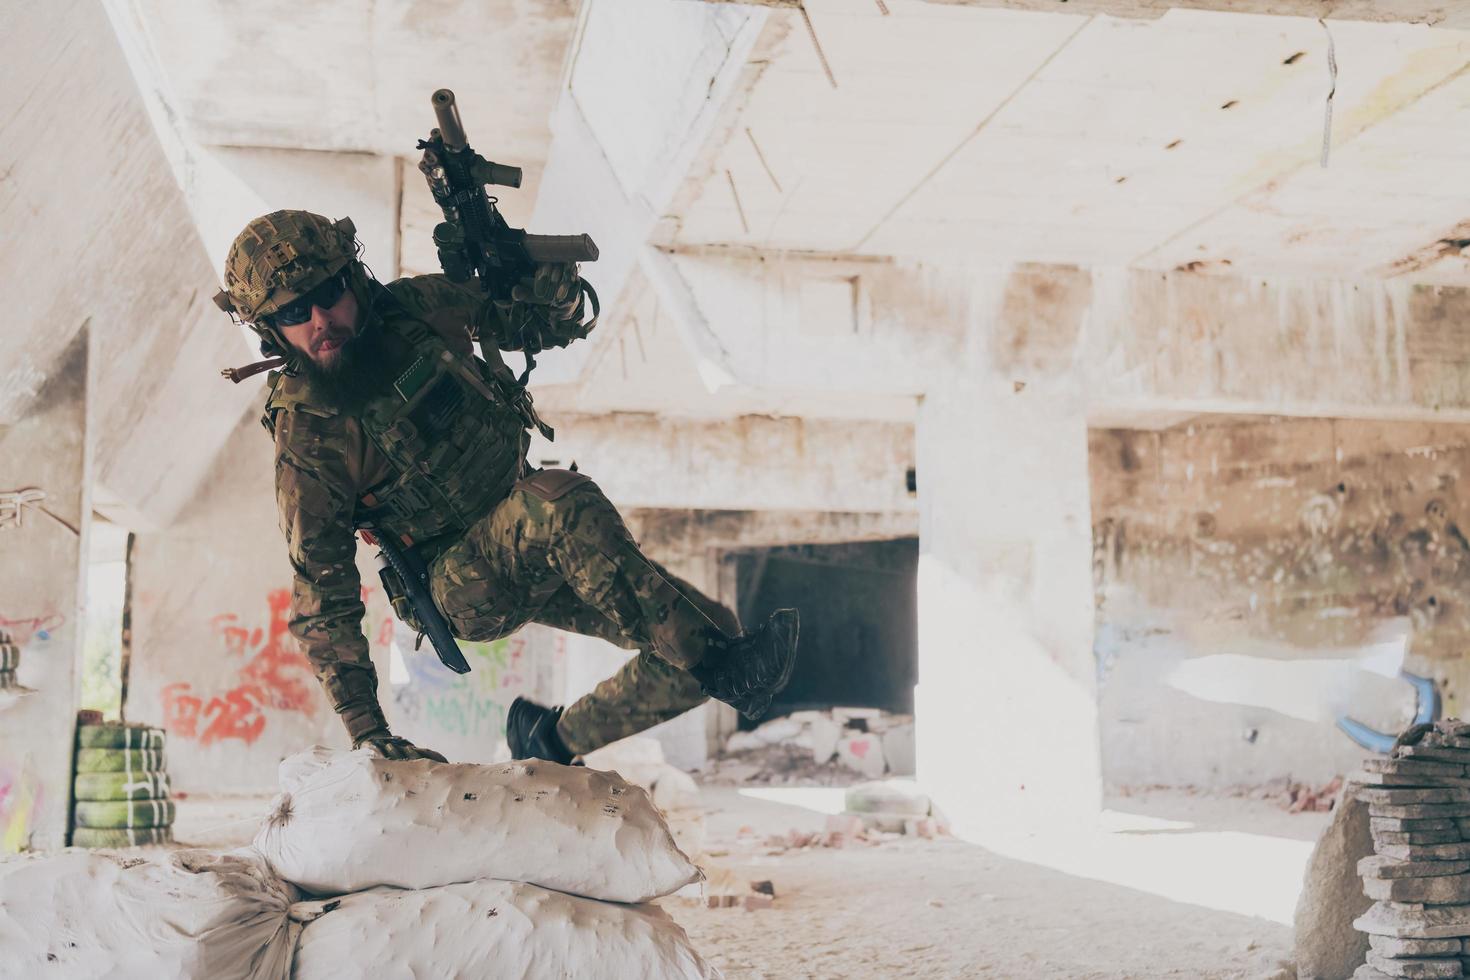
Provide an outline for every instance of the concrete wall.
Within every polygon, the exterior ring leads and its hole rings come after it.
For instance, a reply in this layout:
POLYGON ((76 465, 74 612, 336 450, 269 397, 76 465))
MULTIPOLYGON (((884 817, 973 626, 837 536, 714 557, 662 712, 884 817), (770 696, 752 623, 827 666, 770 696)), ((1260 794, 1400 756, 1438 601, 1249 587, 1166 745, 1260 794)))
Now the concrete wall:
POLYGON ((1470 462, 1470 426, 1356 420, 1202 417, 1158 431, 1094 430, 1090 440, 1100 713, 1105 778, 1111 786, 1252 784, 1283 776, 1318 784, 1351 769, 1365 752, 1333 726, 1339 717, 1352 717, 1383 730, 1397 731, 1413 716, 1414 691, 1396 677, 1397 665, 1437 679, 1448 715, 1463 714, 1470 677, 1462 655, 1470 635, 1470 545, 1461 529, 1468 519, 1461 478, 1470 462))
MULTIPOLYGON (((287 631, 292 575, 276 516, 272 443, 253 410, 240 419, 221 452, 218 463, 179 519, 163 531, 139 534, 134 549, 133 654, 127 718, 161 725, 169 731, 169 769, 179 789, 195 792, 245 792, 274 790, 279 759, 316 743, 347 747, 346 734, 308 663, 287 631)), ((380 674, 380 694, 389 705, 387 647, 392 634, 389 609, 363 547, 359 562, 368 609, 365 627, 380 674)))
POLYGON ((84 329, 72 339, 55 368, 19 420, 0 426, 0 494, 33 487, 46 497, 22 510, 16 527, 14 509, 0 502, 0 627, 22 651, 17 681, 31 692, 0 691, 0 855, 29 847, 49 850, 65 843, 81 659, 87 531, 90 519, 87 400, 89 381, 88 331, 84 329))
POLYGON ((44 382, 60 354, 85 323, 93 323, 97 366, 95 451, 98 506, 131 526, 162 526, 184 504, 251 395, 218 382, 218 369, 240 358, 240 338, 209 302, 216 280, 116 39, 100 4, 79 0, 44 6, 21 6, 10 12, 0 43, 0 60, 10 72, 0 94, 0 219, 7 232, 0 260, 8 313, 0 331, 5 353, 0 369, 0 421, 13 421, 44 382))

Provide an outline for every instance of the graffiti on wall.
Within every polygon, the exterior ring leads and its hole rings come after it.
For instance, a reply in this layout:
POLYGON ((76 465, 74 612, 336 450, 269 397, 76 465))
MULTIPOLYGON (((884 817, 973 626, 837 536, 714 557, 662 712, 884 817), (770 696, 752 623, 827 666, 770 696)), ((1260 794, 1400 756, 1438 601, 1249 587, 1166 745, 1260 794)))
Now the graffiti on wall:
POLYGON ((42 787, 25 766, 17 772, 0 765, 0 854, 17 853, 29 843, 31 830, 35 823, 35 816, 43 801, 42 787))
POLYGON ((488 759, 504 736, 506 711, 517 695, 553 697, 542 676, 544 666, 558 662, 565 657, 565 636, 544 631, 531 635, 524 631, 490 642, 460 641, 460 647, 473 668, 468 675, 455 675, 444 669, 432 654, 413 650, 413 633, 402 627, 396 639, 409 673, 408 683, 397 687, 394 697, 397 716, 405 734, 461 756, 488 759))
POLYGON ((460 646, 472 668, 470 674, 459 676, 445 670, 434 657, 420 655, 409 647, 405 652, 405 661, 410 677, 409 683, 395 693, 395 702, 403 717, 416 723, 416 728, 455 736, 490 739, 503 734, 506 711, 510 702, 524 687, 525 639, 518 635, 487 642, 460 641, 460 646))
POLYGON ((308 659, 298 651, 287 627, 292 595, 288 589, 273 589, 267 596, 267 623, 250 626, 236 613, 226 612, 213 617, 208 623, 226 657, 238 663, 235 685, 209 694, 198 693, 188 681, 167 684, 161 692, 164 726, 174 735, 208 745, 232 739, 252 745, 267 728, 267 709, 316 717, 323 698, 308 659))
POLYGON ((60 629, 66 623, 66 617, 62 614, 54 611, 38 615, 11 617, 0 615, 0 632, 9 633, 12 643, 23 647, 35 640, 46 641, 50 639, 52 633, 60 629))

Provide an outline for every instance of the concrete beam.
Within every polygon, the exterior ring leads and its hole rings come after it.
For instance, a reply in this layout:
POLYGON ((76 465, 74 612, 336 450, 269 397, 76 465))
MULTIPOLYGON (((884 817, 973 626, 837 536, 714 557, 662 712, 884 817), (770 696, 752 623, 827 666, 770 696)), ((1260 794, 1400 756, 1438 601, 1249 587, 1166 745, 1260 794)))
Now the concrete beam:
POLYGON ((534 464, 568 466, 575 462, 621 507, 747 511, 834 511, 856 513, 914 513, 918 502, 907 490, 906 473, 914 464, 913 426, 906 423, 833 420, 748 416, 730 420, 692 420, 640 414, 583 415, 547 413, 558 434, 554 444, 535 439, 529 457, 534 464))
MULTIPOLYGON (((1434 26, 1461 27, 1470 25, 1470 13, 1445 0, 1407 0, 1389 5, 1368 0, 922 0, 934 4, 1082 15, 1102 14, 1114 17, 1140 19, 1156 19, 1175 9, 1254 14, 1265 14, 1345 20, 1416 23, 1434 26)), ((803 0, 703 0, 709 3, 738 3, 776 8, 801 9, 803 0)))
MULTIPOLYGON (((1247 14, 1263 14, 1330 19, 1424 24, 1443 27, 1470 27, 1470 13, 1460 4, 1443 0, 1400 0, 1391 4, 1371 0, 924 0, 934 4, 1082 15, 1101 14, 1118 18, 1155 19, 1175 9, 1247 14)), ((778 3, 772 5, 800 6, 796 3, 778 3)))
MULTIPOLYGON (((645 244, 710 142, 710 137, 749 80, 748 60, 766 21, 766 10, 646 0, 592 0, 584 5, 562 95, 551 117, 552 145, 529 228, 545 234, 588 232, 598 242, 603 258, 585 271, 601 295, 609 320, 617 318, 622 291, 633 277, 645 244), (628 51, 647 50, 652 43, 669 56, 630 60, 628 51)), ((543 361, 542 383, 566 382, 577 378, 598 344, 581 345, 543 361)))
POLYGON ((966 262, 909 264, 785 253, 707 250, 676 252, 676 263, 738 379, 762 388, 915 396, 931 390, 958 369, 1023 387, 1061 378, 1084 395, 1086 413, 1104 425, 1117 418, 1210 412, 1470 421, 1470 359, 1450 336, 1470 305, 1470 289, 1388 281, 1278 280, 1187 271, 1165 272, 966 262), (830 286, 849 282, 854 302, 834 303, 830 286))

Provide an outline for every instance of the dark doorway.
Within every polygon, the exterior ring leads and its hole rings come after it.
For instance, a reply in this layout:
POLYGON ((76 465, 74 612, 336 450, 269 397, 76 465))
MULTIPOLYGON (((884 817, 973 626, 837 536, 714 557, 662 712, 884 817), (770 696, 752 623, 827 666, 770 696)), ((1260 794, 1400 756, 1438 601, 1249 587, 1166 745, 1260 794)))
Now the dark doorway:
MULTIPOLYGON (((789 687, 777 698, 765 720, 798 710, 839 707, 869 707, 902 714, 912 714, 917 670, 917 617, 916 606, 918 539, 906 539, 826 545, 798 545, 730 552, 722 560, 734 563, 738 612, 748 628, 759 624, 775 609, 794 605, 801 613, 800 655, 789 687)), ((755 727, 742 717, 741 728, 755 727)))

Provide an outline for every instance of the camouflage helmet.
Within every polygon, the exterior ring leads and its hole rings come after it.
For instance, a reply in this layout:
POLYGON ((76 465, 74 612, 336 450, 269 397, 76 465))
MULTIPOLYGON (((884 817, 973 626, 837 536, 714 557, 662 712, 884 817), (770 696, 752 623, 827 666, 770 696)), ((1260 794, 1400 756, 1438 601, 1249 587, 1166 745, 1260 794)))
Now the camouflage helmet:
POLYGON ((223 311, 238 315, 267 340, 280 343, 274 332, 259 321, 307 292, 355 260, 358 254, 354 223, 347 217, 334 222, 312 212, 282 209, 252 220, 234 241, 225 260, 224 277, 225 288, 213 298, 223 311))

